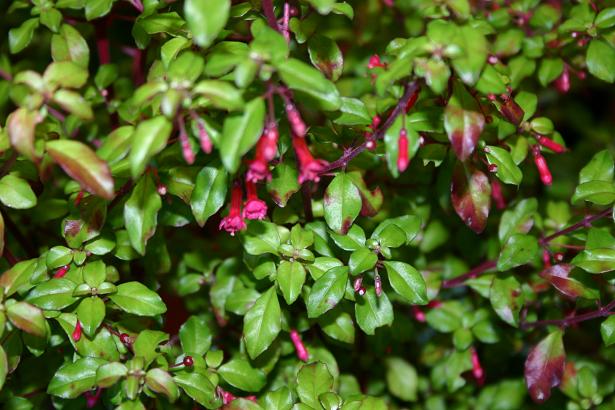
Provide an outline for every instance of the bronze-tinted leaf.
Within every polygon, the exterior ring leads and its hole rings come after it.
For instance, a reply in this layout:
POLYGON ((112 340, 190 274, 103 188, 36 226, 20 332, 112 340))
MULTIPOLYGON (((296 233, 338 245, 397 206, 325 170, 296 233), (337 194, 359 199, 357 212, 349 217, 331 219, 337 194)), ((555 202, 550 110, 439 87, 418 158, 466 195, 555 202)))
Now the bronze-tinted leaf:
POLYGON ((456 82, 453 89, 453 93, 444 112, 444 125, 450 141, 457 156, 461 161, 465 161, 473 152, 485 124, 485 118, 481 111, 476 101, 461 82, 456 82))
POLYGON ((114 182, 109 168, 106 162, 102 160, 96 155, 92 149, 80 142, 69 140, 55 140, 47 143, 46 148, 51 157, 58 163, 67 174, 77 181, 78 181, 82 188, 91 193, 107 199, 112 199, 114 196, 114 182))
POLYGON ((567 296, 573 298, 582 297, 590 299, 599 299, 599 292, 584 285, 583 283, 576 279, 569 277, 569 275, 574 266, 570 264, 558 264, 547 268, 540 273, 542 277, 550 282, 558 291, 567 296))
POLYGON ((551 333, 530 351, 525 363, 525 378, 527 387, 532 398, 536 403, 541 403, 547 400, 551 394, 551 388, 559 385, 561 381, 564 371, 565 359, 565 353, 563 343, 563 334, 561 330, 557 330, 551 333))
POLYGON ((34 111, 30 111, 22 107, 10 114, 7 120, 7 129, 10 142, 14 149, 31 160, 35 159, 34 145, 35 127, 38 121, 38 114, 34 111))
POLYGON ((470 166, 465 166, 459 162, 455 165, 451 186, 451 198, 454 209, 467 226, 477 233, 481 233, 484 229, 486 225, 490 207, 491 193, 491 187, 487 176, 481 171, 470 166))

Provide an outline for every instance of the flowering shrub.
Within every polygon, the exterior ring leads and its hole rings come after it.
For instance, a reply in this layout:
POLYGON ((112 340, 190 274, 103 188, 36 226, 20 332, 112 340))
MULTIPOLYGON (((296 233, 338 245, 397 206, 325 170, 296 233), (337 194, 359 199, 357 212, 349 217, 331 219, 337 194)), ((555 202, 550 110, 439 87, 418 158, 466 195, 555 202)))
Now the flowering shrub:
POLYGON ((610 1, 328 0, 17 0, 0 5, 3 35, 0 51, 0 264, 0 404, 5 409, 55 408, 362 409, 515 409, 536 406, 557 409, 615 408, 615 353, 615 275, 613 121, 615 66, 615 9, 610 1))

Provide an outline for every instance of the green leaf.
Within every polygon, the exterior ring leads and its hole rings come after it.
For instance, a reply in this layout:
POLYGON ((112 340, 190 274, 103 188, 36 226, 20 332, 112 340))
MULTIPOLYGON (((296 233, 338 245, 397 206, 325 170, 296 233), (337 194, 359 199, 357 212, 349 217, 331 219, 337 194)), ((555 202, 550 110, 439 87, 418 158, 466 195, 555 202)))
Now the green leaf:
POLYGON ((192 92, 202 95, 208 99, 215 107, 231 111, 241 109, 244 105, 243 97, 240 91, 227 82, 218 80, 204 80, 196 84, 193 88, 192 92))
POLYGON ((614 172, 615 168, 612 154, 607 150, 602 150, 594 155, 590 161, 582 168, 579 174, 579 184, 594 181, 602 181, 609 182, 613 180, 614 172))
POLYGON ((243 358, 237 357, 218 368, 218 372, 227 383, 234 387, 247 392, 259 392, 265 385, 267 380, 265 373, 262 369, 257 369, 252 367, 249 361, 243 358))
POLYGON ((335 118, 334 123, 341 125, 351 126, 368 125, 372 123, 366 106, 361 100, 354 98, 342 97, 341 100, 341 108, 340 106, 341 115, 335 118))
POLYGON ((534 236, 521 234, 513 234, 508 240, 502 249, 497 262, 497 269, 500 271, 504 271, 529 263, 535 259, 539 251, 539 246, 538 241, 534 236))
POLYGON ((79 183, 83 189, 93 194, 109 200, 113 198, 115 194, 114 189, 114 182, 109 168, 106 162, 102 160, 87 146, 81 142, 70 140, 55 140, 46 143, 46 149, 49 154, 62 168, 68 175, 79 183))
POLYGON ((504 212, 501 218, 498 233, 500 243, 505 244, 512 235, 517 234, 524 234, 530 231, 534 223, 534 217, 536 213, 538 205, 536 198, 528 198, 520 201, 513 210, 508 210, 504 212))
POLYGON ((85 3, 85 14, 88 21, 101 17, 109 13, 115 0, 87 0, 85 3))
POLYGON ((9 371, 9 364, 7 356, 5 349, 1 346, 0 347, 0 389, 2 389, 6 380, 7 375, 9 371))
POLYGON ((278 267, 276 280, 285 300, 288 305, 292 304, 299 296, 306 278, 306 274, 305 269, 301 263, 294 261, 291 262, 287 261, 282 261, 278 267))
POLYGON ((194 356, 202 356, 210 349, 212 341, 212 334, 205 320, 197 316, 192 316, 180 327, 179 336, 183 351, 194 356))
POLYGON ((262 98, 256 98, 246 104, 243 114, 239 115, 227 116, 224 123, 221 139, 219 143, 219 148, 222 162, 227 170, 232 173, 236 172, 239 166, 241 157, 247 153, 257 142, 263 131, 265 115, 265 105, 262 98))
POLYGON ((317 318, 318 322, 324 333, 331 338, 340 342, 352 344, 355 340, 355 327, 351 315, 338 309, 334 309, 317 318))
POLYGON ((89 63, 89 56, 90 54, 88 44, 79 31, 69 24, 63 24, 60 30, 59 34, 53 34, 51 41, 51 54, 54 61, 70 61, 82 67, 87 68, 89 63))
POLYGON ((7 316, 13 325, 27 333, 42 338, 47 336, 48 332, 48 326, 41 310, 29 303, 25 302, 18 302, 6 306, 6 310, 7 316))
POLYGON ((292 195, 298 191, 301 186, 298 181, 298 173, 296 167, 287 163, 282 162, 275 166, 272 172, 272 176, 271 180, 267 182, 267 189, 273 200, 279 207, 285 207, 292 195))
POLYGON ((160 344, 169 341, 169 336, 167 333, 160 331, 146 329, 146 330, 141 331, 133 343, 132 348, 133 348, 134 356, 143 358, 144 362, 144 367, 146 367, 161 354, 158 350, 160 344))
POLYGON ((130 313, 140 316, 153 316, 165 313, 167 309, 164 303, 158 294, 139 282, 126 282, 117 286, 117 293, 109 295, 109 298, 124 311, 130 313))
POLYGON ((145 254, 147 242, 154 234, 156 230, 158 212, 161 208, 162 202, 152 178, 150 175, 144 175, 133 189, 131 194, 124 207, 124 221, 132 247, 143 256, 145 254))
POLYGON ((586 249, 573 258, 572 264, 590 273, 606 273, 615 270, 615 249, 609 248, 595 248, 593 249, 586 249))
POLYGON ((166 371, 160 368, 155 368, 148 371, 145 376, 145 383, 151 390, 157 393, 164 394, 168 398, 171 403, 175 402, 179 396, 179 390, 172 376, 166 371))
POLYGON ((75 283, 68 279, 64 278, 53 278, 44 282, 43 282, 38 285, 28 294, 27 301, 45 310, 61 310, 71 305, 77 301, 77 298, 73 297, 73 292, 76 286, 75 283))
MULTIPOLYGON (((330 13, 333 9, 335 5, 336 1, 334 0, 307 0, 318 12, 319 13, 325 15, 330 13)), ((318 406, 314 407, 318 409, 318 406)))
POLYGON ((612 69, 615 65, 615 48, 611 45, 603 40, 599 39, 595 39, 590 42, 587 52, 586 61, 589 72, 596 77, 607 82, 611 83, 615 82, 615 71, 612 69))
POLYGON ((202 226, 206 223, 209 218, 221 209, 224 204, 227 192, 227 172, 220 168, 206 166, 201 169, 196 178, 195 185, 190 198, 190 205, 194 216, 198 224, 202 226))
POLYGON ((184 14, 188 27, 192 33, 194 42, 201 47, 205 48, 210 46, 225 26, 228 19, 231 5, 231 0, 187 0, 184 5, 184 14))
POLYGON ((302 367, 297 374, 297 394, 300 401, 314 409, 320 408, 319 397, 322 394, 331 391, 333 388, 334 379, 325 363, 317 362, 302 366, 302 367))
POLYGON ((332 82, 326 79, 320 71, 299 60, 292 58, 281 62, 276 67, 283 82, 291 89, 302 93, 306 96, 314 100, 322 110, 329 111, 334 111, 339 109, 341 105, 341 100, 338 90, 332 82))
POLYGON ((217 409, 222 405, 222 401, 215 391, 216 386, 205 376, 197 372, 188 372, 182 371, 175 375, 174 378, 175 382, 184 390, 187 395, 201 405, 208 409, 217 409))
POLYGON ((542 61, 538 71, 538 78, 543 88, 560 76, 564 69, 564 63, 562 59, 558 58, 544 58, 542 61))
POLYGON ((394 290, 408 302, 412 304, 426 304, 428 301, 426 286, 424 278, 415 268, 408 264, 403 262, 389 261, 384 261, 383 263, 387 271, 389 281, 394 290))
POLYGON ((325 274, 318 278, 312 287, 306 305, 309 318, 315 318, 320 316, 335 307, 340 301, 344 295, 348 279, 349 268, 344 266, 330 268, 325 274))
POLYGON ((575 191, 571 199, 572 203, 578 203, 582 201, 587 201, 599 205, 609 205, 615 202, 615 183, 612 181, 610 182, 594 180, 589 182, 582 183, 576 187, 575 191))
POLYGON ((39 18, 35 17, 27 20, 22 23, 19 27, 10 29, 8 33, 8 38, 10 53, 15 54, 21 51, 29 45, 33 37, 34 31, 39 25, 39 18))
POLYGON ((86 68, 70 61, 62 61, 60 62, 54 62, 49 65, 45 71, 43 79, 47 87, 54 90, 58 88, 80 88, 86 83, 89 74, 86 68))
POLYGON ((337 81, 342 74, 344 62, 342 52, 334 41, 328 37, 316 35, 310 38, 308 42, 308 49, 310 60, 314 66, 320 70, 327 78, 333 81, 337 81))
POLYGON ((521 289, 521 285, 512 275, 504 279, 496 278, 493 281, 490 292, 490 298, 491 304, 494 310, 501 319, 512 326, 517 327, 519 322, 519 314, 523 304, 523 295, 521 289))
POLYGON ((354 275, 373 269, 376 264, 378 260, 377 254, 367 248, 362 247, 352 252, 349 258, 348 265, 350 272, 354 275))
POLYGON ((290 410, 292 407, 294 402, 292 394, 289 388, 285 386, 281 386, 275 390, 271 390, 267 392, 263 399, 265 408, 269 409, 290 410))
POLYGON ((142 174, 151 158, 165 148, 172 129, 171 123, 164 116, 157 116, 150 119, 140 122, 135 131, 132 137, 132 146, 130 154, 130 161, 132 177, 135 179, 142 174))
POLYGON ((496 176, 503 182, 507 184, 519 185, 521 183, 523 176, 521 169, 514 162, 510 152, 502 148, 493 146, 486 146, 484 150, 489 164, 493 164, 497 167, 496 176))
POLYGON ((362 202, 360 194, 358 189, 347 174, 343 173, 339 173, 331 182, 325 191, 324 202, 324 216, 328 226, 337 233, 342 234, 346 234, 352 225, 355 219, 360 214, 362 202))
POLYGON ((376 296, 375 290, 370 288, 362 297, 358 297, 355 306, 355 315, 357 323, 364 332, 369 335, 374 335, 376 329, 379 327, 392 325, 394 317, 393 314, 393 308, 386 294, 382 293, 380 297, 376 296))
POLYGON ((608 7, 601 10, 598 14, 595 19, 594 24, 597 28, 602 29, 609 28, 615 25, 615 7, 608 7))
POLYGON ((96 296, 92 296, 85 298, 80 302, 76 312, 84 331, 88 337, 93 338, 96 331, 100 326, 105 317, 106 313, 105 304, 102 299, 96 296))
POLYGON ((0 179, 0 200, 5 206, 16 209, 28 209, 34 207, 37 203, 37 199, 35 194, 29 184, 24 180, 9 173, 0 179))
POLYGON ((81 358, 72 363, 66 363, 58 369, 49 383, 46 393, 66 399, 74 399, 85 392, 90 390, 95 386, 96 380, 96 372, 99 366, 105 363, 105 360, 94 358, 81 358))
POLYGON ((59 105, 63 110, 83 120, 88 121, 93 120, 93 112, 90 103, 83 97, 79 93, 72 91, 62 89, 55 92, 53 96, 53 101, 59 105))
POLYGON ((411 402, 417 399, 418 376, 415 368, 408 362, 401 358, 396 357, 386 358, 386 378, 387 386, 392 395, 406 402, 411 402))
POLYGON ((610 316, 601 323, 600 331, 605 346, 609 346, 615 343, 615 316, 610 316))
POLYGON ((247 351, 251 358, 256 358, 268 348, 277 336, 281 329, 281 311, 275 288, 276 287, 272 287, 264 293, 263 293, 246 314, 244 318, 244 338, 247 351))
POLYGON ((259 255, 269 253, 277 255, 278 249, 280 245, 280 235, 276 225, 270 222, 253 220, 249 222, 246 232, 245 230, 242 235, 244 247, 247 253, 253 255, 259 255))

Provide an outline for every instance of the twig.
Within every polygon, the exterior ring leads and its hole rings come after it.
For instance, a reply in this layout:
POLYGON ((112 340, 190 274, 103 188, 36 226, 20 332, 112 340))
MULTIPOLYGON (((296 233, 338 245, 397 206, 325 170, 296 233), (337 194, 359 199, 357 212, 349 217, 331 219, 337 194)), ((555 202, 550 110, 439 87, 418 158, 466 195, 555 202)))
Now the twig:
POLYGON ((272 0, 262 0, 262 5, 263 11, 267 19, 269 25, 274 29, 280 33, 280 29, 277 22, 274 11, 273 4, 272 0))
POLYGON ((497 260, 488 260, 468 271, 468 272, 451 279, 443 281, 441 287, 444 288, 451 288, 460 286, 464 285, 466 280, 475 278, 484 274, 493 269, 497 266, 497 260))
MULTIPOLYGON (((408 103, 420 90, 420 85, 416 80, 406 85, 403 95, 384 123, 375 131, 372 137, 373 140, 383 139, 386 132, 392 125, 399 115, 405 112, 406 107, 408 103)), ((321 171, 321 175, 327 173, 333 170, 347 166, 348 162, 367 149, 367 142, 363 142, 363 143, 353 148, 346 150, 342 156, 337 160, 331 163, 321 171)))
POLYGON ((585 217, 580 221, 570 226, 541 239, 540 242, 541 246, 545 246, 547 244, 551 241, 558 237, 586 227, 590 227, 593 222, 597 220, 610 215, 612 211, 612 208, 608 208, 603 211, 597 214, 591 215, 585 217))
POLYGON ((537 327, 552 326, 567 327, 584 321, 607 316, 611 314, 613 309, 615 309, 615 299, 608 304, 596 310, 573 316, 566 318, 558 319, 542 320, 531 322, 522 322, 519 327, 524 330, 537 327))

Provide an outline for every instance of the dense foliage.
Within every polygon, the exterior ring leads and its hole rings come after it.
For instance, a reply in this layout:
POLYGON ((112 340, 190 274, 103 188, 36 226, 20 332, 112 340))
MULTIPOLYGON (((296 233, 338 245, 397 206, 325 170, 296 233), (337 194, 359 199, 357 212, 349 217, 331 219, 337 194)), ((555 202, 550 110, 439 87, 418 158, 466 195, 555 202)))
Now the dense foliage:
POLYGON ((248 0, 17 0, 0 3, 0 310, 0 406, 5 409, 76 408, 341 409, 511 409, 540 407, 558 409, 615 409, 615 315, 614 159, 615 8, 611 1, 515 0, 248 0))

